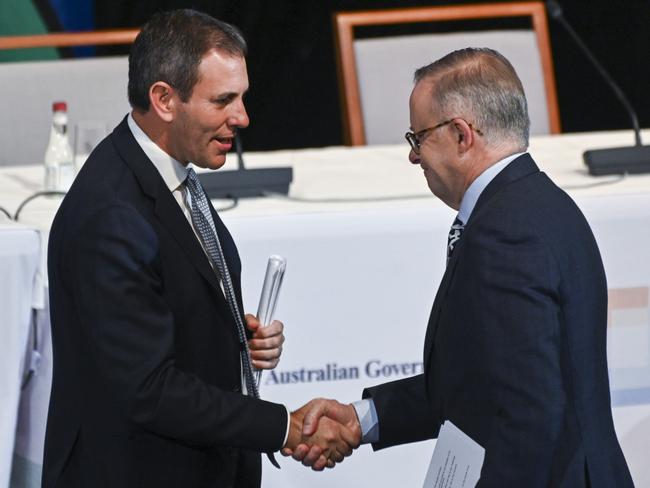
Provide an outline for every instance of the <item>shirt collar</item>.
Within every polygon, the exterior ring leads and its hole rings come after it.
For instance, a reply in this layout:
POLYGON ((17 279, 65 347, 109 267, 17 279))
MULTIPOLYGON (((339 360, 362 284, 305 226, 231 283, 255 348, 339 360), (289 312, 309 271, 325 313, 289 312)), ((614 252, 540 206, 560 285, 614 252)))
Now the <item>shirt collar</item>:
POLYGON ((494 178, 509 164, 515 159, 525 153, 523 152, 513 154, 502 159, 489 167, 473 181, 463 196, 457 217, 465 224, 467 223, 475 206, 478 199, 483 191, 494 178))
POLYGON ((187 176, 187 168, 178 161, 169 155, 163 150, 153 141, 149 137, 137 124, 133 118, 130 112, 127 118, 128 125, 136 141, 153 164, 160 174, 166 185, 171 192, 176 191, 183 183, 187 176))

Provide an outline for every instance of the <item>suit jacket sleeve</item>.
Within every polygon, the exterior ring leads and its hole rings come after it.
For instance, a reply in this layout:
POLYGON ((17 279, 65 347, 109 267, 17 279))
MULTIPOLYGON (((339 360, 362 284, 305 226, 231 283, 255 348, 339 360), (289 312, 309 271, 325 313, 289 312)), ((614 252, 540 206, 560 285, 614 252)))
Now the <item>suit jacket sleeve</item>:
POLYGON ((433 438, 437 435, 439 428, 439 420, 435 412, 430 406, 426 396, 424 375, 420 374, 413 377, 403 379, 368 388, 363 391, 363 398, 371 398, 375 405, 378 417, 379 435, 379 441, 372 444, 373 449, 377 450, 396 445, 433 438))
MULTIPOLYGON (((468 232, 456 273, 464 274, 466 278, 458 282, 466 301, 458 300, 446 312, 457 318, 455 324, 470 324, 466 342, 483 353, 475 355, 482 364, 474 370, 483 376, 480 380, 485 387, 474 408, 484 409, 485 418, 491 419, 491 425, 479 426, 485 433, 481 442, 487 451, 479 486, 523 486, 532 479, 542 480, 547 478, 558 439, 561 435, 567 409, 567 387, 562 376, 563 321, 562 310, 562 274, 550 246, 527 215, 513 216, 506 207, 500 211, 476 220, 473 232, 468 232)), ((465 355, 457 348, 451 353, 464 355, 464 361, 473 361, 472 353, 465 355)))
POLYGON ((226 446, 246 448, 259 451, 273 451, 281 447, 287 424, 287 414, 284 406, 244 396, 238 393, 222 390, 176 367, 174 353, 174 318, 161 293, 165 285, 161 278, 157 236, 151 226, 134 208, 122 203, 112 203, 100 210, 101 218, 91 218, 84 224, 74 247, 68 250, 67 262, 73 275, 69 285, 74 296, 79 318, 91 350, 85 351, 95 363, 102 378, 115 394, 115 404, 131 422, 153 433, 199 447, 226 446))

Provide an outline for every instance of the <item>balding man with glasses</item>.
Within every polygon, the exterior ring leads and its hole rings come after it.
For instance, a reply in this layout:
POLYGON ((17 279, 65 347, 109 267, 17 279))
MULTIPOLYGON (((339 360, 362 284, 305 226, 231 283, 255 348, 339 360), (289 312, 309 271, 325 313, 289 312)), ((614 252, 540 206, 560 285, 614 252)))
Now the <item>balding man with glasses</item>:
MULTIPOLYGON (((366 389, 361 401, 345 406, 333 400, 317 400, 305 418, 305 434, 314 430, 323 415, 346 423, 376 449, 438 437, 441 425, 449 420, 486 451, 478 483, 479 487, 629 487, 633 484, 613 427, 606 355, 607 291, 604 269, 596 242, 585 218, 570 197, 541 172, 527 151, 529 132, 527 105, 521 82, 508 60, 494 50, 470 48, 456 51, 416 71, 410 102, 409 161, 421 167, 431 192, 458 212, 448 237, 446 270, 434 301, 424 344, 424 374, 366 389)), ((318 465, 318 449, 302 445, 290 453, 305 463, 318 465)))

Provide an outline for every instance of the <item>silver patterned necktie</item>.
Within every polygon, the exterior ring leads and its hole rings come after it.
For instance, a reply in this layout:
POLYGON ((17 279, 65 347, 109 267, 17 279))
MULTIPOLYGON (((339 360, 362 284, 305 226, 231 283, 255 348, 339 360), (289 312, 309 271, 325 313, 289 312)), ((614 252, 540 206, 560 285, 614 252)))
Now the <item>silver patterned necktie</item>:
POLYGON ((457 216, 452 225, 448 236, 447 251, 447 264, 451 258, 452 254, 457 243, 460 239, 462 233, 464 229, 464 224, 457 216))
POLYGON ((239 309, 232 281, 216 231, 206 196, 195 172, 190 168, 187 175, 186 184, 191 196, 191 215, 192 221, 203 243, 206 252, 213 266, 217 270, 232 315, 235 321, 237 328, 242 366, 248 395, 259 399, 259 391, 253 374, 243 317, 239 309))
MULTIPOLYGON (((256 398, 260 397, 258 387, 254 377, 249 353, 249 349, 243 320, 243 316, 240 312, 231 278, 218 237, 208 202, 199 180, 193 169, 189 167, 186 182, 191 197, 191 216, 193 224, 203 242, 205 250, 214 268, 218 272, 231 313, 236 323, 239 341, 241 361, 246 385, 247 395, 256 398)), ((267 452, 267 456, 269 460, 276 468, 281 469, 272 452, 267 452)))

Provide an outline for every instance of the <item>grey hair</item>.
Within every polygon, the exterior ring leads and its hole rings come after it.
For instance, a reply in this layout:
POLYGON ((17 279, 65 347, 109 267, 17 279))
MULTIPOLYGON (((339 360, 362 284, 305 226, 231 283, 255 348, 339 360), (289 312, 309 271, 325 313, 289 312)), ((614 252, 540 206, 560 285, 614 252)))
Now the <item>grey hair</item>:
POLYGON ((522 84, 510 62, 497 51, 487 48, 465 48, 451 53, 430 64, 416 70, 414 77, 416 83, 426 79, 435 82, 433 93, 433 108, 441 112, 447 117, 472 117, 469 121, 485 135, 488 144, 493 146, 508 142, 516 144, 521 151, 528 147, 530 124, 526 100, 522 84))

